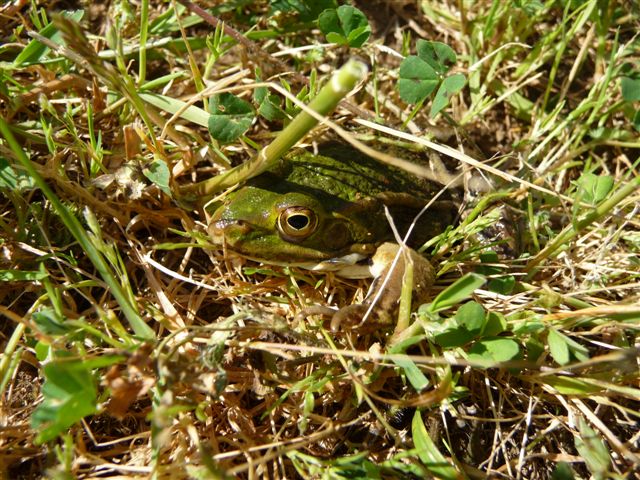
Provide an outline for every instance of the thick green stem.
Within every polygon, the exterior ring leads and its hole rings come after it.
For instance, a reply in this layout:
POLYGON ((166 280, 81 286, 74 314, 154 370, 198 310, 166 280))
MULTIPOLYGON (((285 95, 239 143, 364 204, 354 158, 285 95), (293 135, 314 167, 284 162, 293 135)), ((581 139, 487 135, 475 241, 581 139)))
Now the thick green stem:
MULTIPOLYGON (((263 149, 249 161, 222 174, 208 180, 194 184, 185 186, 180 189, 180 196, 201 202, 217 192, 260 174, 269 168, 284 154, 308 133, 318 123, 318 119, 303 109, 286 128, 279 133, 273 142, 263 149)), ((307 107, 323 117, 331 113, 344 96, 352 90, 359 81, 363 79, 366 74, 366 66, 361 62, 354 60, 350 60, 338 71, 311 102, 307 107)))

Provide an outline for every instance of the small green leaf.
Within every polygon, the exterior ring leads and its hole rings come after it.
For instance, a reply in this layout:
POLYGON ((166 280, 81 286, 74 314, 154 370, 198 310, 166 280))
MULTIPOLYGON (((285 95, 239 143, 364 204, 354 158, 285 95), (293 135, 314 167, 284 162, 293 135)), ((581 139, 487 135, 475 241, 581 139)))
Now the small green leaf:
POLYGON ((438 345, 446 349, 456 348, 467 344, 476 338, 477 335, 474 332, 470 332, 465 326, 459 326, 457 327, 453 327, 447 328, 438 333, 433 334, 433 341, 438 345))
POLYGON ((210 110, 211 114, 209 118, 208 127, 210 133, 213 138, 223 143, 229 143, 234 141, 247 131, 251 124, 254 118, 254 112, 252 106, 247 102, 230 93, 224 93, 215 95, 210 98, 210 110))
POLYGON ((402 61, 399 72, 398 88, 400 96, 405 102, 415 104, 420 102, 427 98, 435 89, 440 81, 439 77, 433 68, 424 60, 416 56, 408 56, 402 61))
POLYGON ((502 295, 510 295, 515 287, 516 283, 515 277, 512 275, 505 275, 490 280, 487 286, 488 290, 502 295))
POLYGON ((482 331, 482 336, 496 336, 501 333, 507 330, 507 323, 504 315, 498 312, 488 312, 487 319, 484 328, 482 331))
POLYGON ((469 298, 474 291, 482 286, 487 281, 484 276, 473 273, 469 273, 452 284, 439 294, 436 297, 432 303, 425 306, 429 311, 434 313, 451 307, 469 298))
POLYGON ((546 327, 544 323, 538 321, 538 317, 531 312, 524 312, 531 315, 531 317, 522 322, 518 322, 513 325, 512 332, 517 336, 529 335, 533 334, 537 334, 544 331, 546 327))
POLYGON ((35 410, 31 418, 32 428, 39 432, 35 443, 40 444, 53 439, 86 416, 93 414, 97 411, 97 390, 93 376, 88 368, 82 365, 83 362, 57 361, 45 365, 44 370, 45 382, 42 388, 43 401, 35 410))
POLYGON ((10 190, 19 192, 35 188, 35 184, 32 178, 21 170, 14 170, 14 169, 6 158, 0 156, 0 188, 6 188, 10 190))
POLYGON ((588 135, 594 140, 598 140, 599 142, 614 141, 624 141, 628 139, 629 133, 626 129, 618 128, 612 128, 604 126, 599 126, 589 130, 588 135))
POLYGON ((437 315, 432 315, 431 322, 425 325, 425 331, 427 335, 433 342, 446 349, 459 347, 467 344, 479 336, 484 324, 485 318, 485 313, 481 306, 474 302, 470 302, 459 309, 454 317, 450 317, 443 321, 439 321, 437 315))
POLYGON ((640 109, 639 109, 637 110, 636 110, 634 115, 632 119, 632 121, 634 128, 638 131, 640 131, 640 109))
POLYGON ((609 478, 608 474, 611 463, 611 459, 608 448, 604 441, 600 436, 582 417, 578 417, 578 428, 581 435, 574 437, 574 442, 576 449, 584 460, 587 467, 595 479, 602 479, 609 478))
POLYGON ((265 94, 259 102, 258 113, 264 118, 270 121, 279 120, 283 119, 286 116, 282 108, 282 101, 280 97, 274 94, 265 94))
POLYGON ((48 357, 52 349, 51 345, 48 344, 42 341, 40 341, 35 344, 34 350, 37 358, 40 362, 44 362, 48 357))
POLYGON ((409 381, 415 390, 419 392, 425 389, 429 385, 429 381, 424 374, 410 357, 406 356, 402 356, 393 360, 398 367, 402 368, 409 381))
POLYGON ((152 162, 143 170, 143 174, 152 182, 156 185, 166 194, 170 197, 173 197, 170 188, 170 171, 165 161, 157 159, 152 162))
POLYGON ((476 272, 485 275, 494 275, 499 273, 503 270, 499 266, 493 265, 489 265, 499 263, 499 258, 497 254, 494 250, 488 250, 480 254, 480 259, 482 263, 475 268, 476 272))
POLYGON ((577 181, 578 189, 578 195, 581 200, 594 205, 605 199, 612 190, 613 189, 614 181, 613 177, 608 175, 596 175, 589 172, 584 172, 577 181))
POLYGON ((566 341, 565 342, 566 337, 558 332, 554 329, 549 329, 547 340, 549 347, 550 352, 552 356, 557 363, 561 365, 565 365, 569 363, 570 359, 570 353, 569 348, 566 341))
MULTIPOLYGON (((277 95, 269 93, 268 87, 260 87, 255 89, 253 96, 254 101, 259 105, 258 112, 262 117, 270 121, 279 120, 285 118, 286 114, 282 108, 282 99, 277 95)), ((256 81, 261 81, 260 73, 259 69, 256 69, 256 81)))
POLYGON ((498 337, 492 338, 484 338, 474 343, 469 350, 469 358, 496 362, 498 363, 512 360, 520 354, 520 346, 515 340, 508 338, 498 337))
POLYGON ((348 36, 347 40, 350 46, 355 47, 359 47, 366 42, 369 37, 371 30, 369 24, 362 26, 351 31, 348 36))
POLYGON ((574 480, 575 478, 574 473, 570 465, 570 464, 563 462, 559 462, 555 467, 551 475, 551 480, 574 480))
POLYGON ((63 335, 72 330, 69 326, 64 324, 64 319, 57 314, 53 308, 46 308, 32 314, 32 319, 38 327, 39 331, 47 335, 63 335))
POLYGON ((362 46, 370 36, 371 30, 367 19, 363 12, 356 8, 349 5, 343 5, 335 9, 326 9, 318 18, 318 26, 330 42, 346 45, 357 48, 362 46))
POLYGON ((438 449, 433 441, 430 437, 424 424, 420 411, 418 409, 413 416, 411 430, 413 442, 419 458, 425 466, 436 478, 448 480, 455 480, 459 478, 457 470, 445 458, 438 449))
POLYGON ((538 360, 543 353, 544 353, 545 349, 544 343, 534 337, 530 337, 525 343, 527 355, 527 360, 534 362, 538 360))
POLYGON ((629 102, 636 101, 640 100, 640 78, 621 77, 621 88, 622 96, 624 100, 629 102))
POLYGON ((335 32, 330 32, 326 34, 326 37, 329 42, 338 44, 343 45, 348 45, 348 40, 344 36, 339 33, 335 32))
POLYGON ((437 92, 433 100, 430 114, 433 119, 440 111, 448 105, 451 97, 459 92, 464 86, 466 82, 466 77, 462 74, 455 74, 444 79, 437 92))
POLYGON ((571 355, 579 361, 585 361, 589 359, 588 349, 584 346, 569 337, 565 336, 565 341, 569 349, 571 355))
POLYGON ((454 319, 459 326, 464 326, 469 331, 475 333, 479 333, 483 328, 485 324, 485 310, 481 305, 474 301, 470 301, 461 306, 456 313, 454 319))
POLYGON ((427 41, 419 39, 416 44, 417 55, 424 61, 430 65, 437 74, 444 75, 456 61, 457 57, 453 49, 444 43, 439 42, 427 41))

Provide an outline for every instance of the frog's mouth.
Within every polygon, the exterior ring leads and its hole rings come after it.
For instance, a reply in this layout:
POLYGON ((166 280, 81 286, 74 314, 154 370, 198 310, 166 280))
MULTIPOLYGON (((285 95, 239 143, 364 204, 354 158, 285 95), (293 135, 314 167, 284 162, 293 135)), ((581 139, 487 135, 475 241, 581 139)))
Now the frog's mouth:
MULTIPOLYGON (((223 220, 212 222, 209 227, 209 234, 214 243, 220 245, 227 245, 233 253, 249 260, 272 265, 285 266, 293 266, 319 272, 333 272, 345 278, 368 278, 372 276, 369 256, 362 253, 350 252, 330 258, 320 258, 316 251, 315 258, 295 259, 305 256, 300 254, 300 247, 291 245, 292 250, 295 246, 298 254, 283 252, 279 255, 271 257, 257 254, 255 249, 246 246, 250 243, 244 240, 234 241, 233 238, 247 237, 255 228, 243 222, 223 220)), ((267 237, 258 235, 259 239, 267 237)))
POLYGON ((371 264, 368 257, 358 253, 349 253, 349 254, 319 262, 315 264, 300 265, 300 267, 315 271, 319 271, 326 272, 331 271, 343 277, 356 279, 361 278, 367 278, 372 277, 371 264))

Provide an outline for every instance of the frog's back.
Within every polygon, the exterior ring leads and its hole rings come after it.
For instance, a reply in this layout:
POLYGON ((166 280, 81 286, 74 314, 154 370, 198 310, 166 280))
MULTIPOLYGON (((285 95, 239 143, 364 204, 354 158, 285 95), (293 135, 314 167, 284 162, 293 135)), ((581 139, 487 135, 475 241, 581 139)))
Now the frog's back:
POLYGON ((285 176, 289 183, 320 190, 348 201, 356 201, 366 196, 370 197, 390 193, 410 194, 418 199, 428 201, 441 189, 439 185, 395 167, 376 161, 347 144, 332 142, 320 146, 318 156, 306 151, 296 152, 283 160, 289 170, 285 176))

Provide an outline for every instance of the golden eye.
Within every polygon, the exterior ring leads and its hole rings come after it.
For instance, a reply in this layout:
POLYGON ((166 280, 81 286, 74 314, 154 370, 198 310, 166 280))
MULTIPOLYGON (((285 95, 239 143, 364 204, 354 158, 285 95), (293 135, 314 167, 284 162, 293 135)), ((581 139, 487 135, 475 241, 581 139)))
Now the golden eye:
POLYGON ((277 223, 277 227, 282 237, 291 241, 302 240, 308 237, 316 230, 318 223, 316 214, 311 209, 304 207, 294 206, 287 208, 280 213, 277 223))

